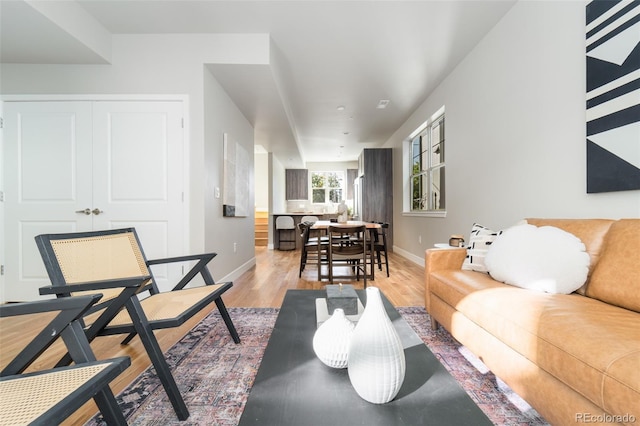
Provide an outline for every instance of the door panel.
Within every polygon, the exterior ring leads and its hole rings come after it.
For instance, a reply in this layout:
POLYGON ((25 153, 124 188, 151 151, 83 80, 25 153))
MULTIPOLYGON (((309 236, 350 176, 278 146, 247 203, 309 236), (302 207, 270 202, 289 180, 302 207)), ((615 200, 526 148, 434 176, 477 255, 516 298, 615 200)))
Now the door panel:
POLYGON ((91 207, 91 175, 92 159, 91 104, 84 102, 9 102, 4 104, 5 114, 5 211, 6 301, 33 300, 39 298, 38 288, 49 283, 47 275, 34 242, 35 235, 44 232, 61 232, 92 229, 92 217, 75 211, 91 207))
MULTIPOLYGON (((104 212, 94 216, 94 230, 130 226, 136 227, 148 259, 183 255, 183 171, 182 102, 96 102, 94 106, 93 122, 94 132, 94 207, 104 212)), ((177 282, 181 276, 182 268, 178 263, 153 269, 160 289, 166 291, 172 282, 177 282)))
POLYGON ((154 112, 146 112, 100 111, 105 115, 98 115, 95 119, 103 121, 97 125, 106 125, 105 143, 103 147, 108 151, 103 154, 108 156, 107 169, 111 201, 116 202, 138 201, 142 203, 149 202, 167 202, 168 166, 168 130, 167 115, 164 111, 154 112), (136 182, 135 186, 130 184, 136 182))
MULTIPOLYGON (((68 232, 136 226, 148 258, 183 255, 183 151, 182 102, 106 102, 5 102, 5 158, 6 182, 5 201, 6 301, 38 300, 38 287, 50 284, 34 241, 35 234, 68 232)), ((181 264, 154 270, 161 288, 166 289, 168 280, 177 281, 181 276, 181 264)))

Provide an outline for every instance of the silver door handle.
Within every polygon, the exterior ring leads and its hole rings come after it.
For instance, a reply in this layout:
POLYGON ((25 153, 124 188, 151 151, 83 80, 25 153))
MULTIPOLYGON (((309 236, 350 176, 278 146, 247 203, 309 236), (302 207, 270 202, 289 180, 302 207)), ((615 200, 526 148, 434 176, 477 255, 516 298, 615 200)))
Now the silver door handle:
POLYGON ((75 211, 75 213, 77 213, 81 214, 90 215, 92 213, 90 209, 89 208, 85 208, 87 209, 79 210, 75 211))
POLYGON ((103 211, 97 208, 95 208, 90 212, 93 213, 94 215, 98 215, 105 212, 103 212, 103 211))

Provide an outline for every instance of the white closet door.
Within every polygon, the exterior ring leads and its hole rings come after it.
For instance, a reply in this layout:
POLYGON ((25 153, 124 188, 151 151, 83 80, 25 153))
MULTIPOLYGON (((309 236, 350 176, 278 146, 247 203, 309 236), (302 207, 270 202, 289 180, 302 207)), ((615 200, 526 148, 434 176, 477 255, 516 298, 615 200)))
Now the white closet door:
MULTIPOLYGON (((34 236, 39 234, 116 228, 136 226, 148 258, 184 255, 183 151, 182 102, 99 102, 5 102, 5 152, 6 186, 5 199, 6 301, 39 300, 38 287, 50 284, 34 240, 34 236)), ((181 264, 153 269, 162 290, 182 276, 181 264)))
POLYGON ((39 299, 38 287, 50 284, 34 240, 34 236, 43 233, 72 232, 92 229, 92 215, 82 213, 92 207, 92 140, 91 103, 83 102, 8 102, 4 104, 5 114, 5 238, 5 294, 7 302, 39 299))
MULTIPOLYGON (((182 102, 95 102, 93 113, 94 147, 94 176, 93 207, 102 212, 94 216, 94 229, 110 229, 126 227, 136 227, 147 257, 152 259, 186 254, 183 249, 183 153, 182 102)), ((162 290, 166 290, 182 276, 182 264, 154 267, 153 272, 162 290)))

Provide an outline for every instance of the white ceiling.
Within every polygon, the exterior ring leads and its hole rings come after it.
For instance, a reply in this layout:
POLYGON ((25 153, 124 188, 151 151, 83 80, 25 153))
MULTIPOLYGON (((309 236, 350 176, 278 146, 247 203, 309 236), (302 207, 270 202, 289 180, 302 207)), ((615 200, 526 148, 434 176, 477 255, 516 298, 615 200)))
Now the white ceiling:
POLYGON ((272 41, 272 65, 207 64, 208 68, 254 127, 256 144, 276 154, 287 167, 302 167, 301 161, 354 161, 363 148, 380 146, 398 129, 443 79, 468 53, 514 4, 516 0, 428 1, 368 1, 292 0, 278 1, 96 0, 62 1, 3 0, 0 4, 0 61, 7 63, 109 63, 109 55, 101 55, 99 46, 88 47, 86 41, 73 36, 90 27, 96 34, 227 33, 268 33, 272 41), (375 108, 380 100, 391 101, 386 109, 375 108))

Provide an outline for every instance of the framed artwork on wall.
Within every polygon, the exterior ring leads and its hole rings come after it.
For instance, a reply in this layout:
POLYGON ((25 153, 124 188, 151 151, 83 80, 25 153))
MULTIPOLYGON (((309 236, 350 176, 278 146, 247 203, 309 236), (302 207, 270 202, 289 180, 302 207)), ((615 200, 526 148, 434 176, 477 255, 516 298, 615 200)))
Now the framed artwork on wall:
POLYGON ((249 156, 246 150, 242 146, 235 142, 231 141, 228 134, 223 133, 223 216, 228 217, 244 217, 248 216, 249 210, 249 156))
POLYGON ((632 190, 640 189, 640 0, 624 1, 594 0, 586 5, 586 113, 587 193, 593 193, 632 190))

